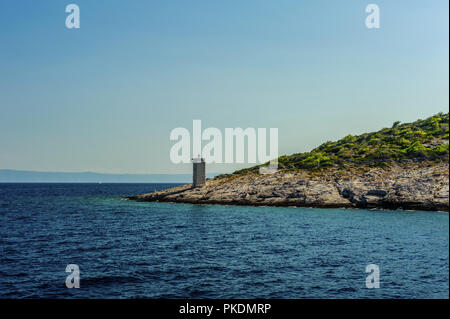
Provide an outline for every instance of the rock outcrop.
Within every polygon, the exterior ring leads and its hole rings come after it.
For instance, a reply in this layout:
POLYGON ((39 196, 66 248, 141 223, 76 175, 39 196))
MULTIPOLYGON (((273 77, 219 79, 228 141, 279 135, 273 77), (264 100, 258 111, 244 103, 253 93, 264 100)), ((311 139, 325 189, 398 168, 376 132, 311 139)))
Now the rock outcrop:
POLYGON ((128 200, 173 202, 203 204, 250 205, 259 206, 286 206, 336 208, 340 207, 351 208, 374 208, 443 211, 449 211, 449 167, 448 162, 417 162, 403 165, 395 164, 387 168, 376 168, 330 169, 316 172, 307 170, 285 171, 280 171, 274 174, 262 175, 251 173, 207 180, 206 185, 196 188, 192 188, 191 184, 180 186, 157 192, 128 197, 128 200))

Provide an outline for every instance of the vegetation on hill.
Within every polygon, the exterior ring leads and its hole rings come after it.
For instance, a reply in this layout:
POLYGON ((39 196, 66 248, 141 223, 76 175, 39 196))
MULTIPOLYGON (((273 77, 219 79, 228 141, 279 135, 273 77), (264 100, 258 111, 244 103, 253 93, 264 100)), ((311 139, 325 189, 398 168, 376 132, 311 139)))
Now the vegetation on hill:
MULTIPOLYGON (((402 124, 398 121, 393 124, 391 128, 385 128, 377 132, 367 133, 357 136, 349 135, 337 141, 324 143, 310 152, 282 156, 278 158, 279 169, 307 169, 312 170, 332 167, 365 166, 387 166, 393 162, 403 162, 409 160, 448 160, 449 150, 449 114, 440 113, 423 120, 418 120, 412 123, 402 124)), ((258 171, 259 166, 233 172, 233 174, 242 174, 258 171)))

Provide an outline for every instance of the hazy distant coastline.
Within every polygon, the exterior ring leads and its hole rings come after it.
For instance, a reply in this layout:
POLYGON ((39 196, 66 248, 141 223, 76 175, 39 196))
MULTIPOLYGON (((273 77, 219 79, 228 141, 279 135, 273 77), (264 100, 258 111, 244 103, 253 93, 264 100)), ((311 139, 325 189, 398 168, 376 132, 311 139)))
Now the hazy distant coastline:
MULTIPOLYGON (((0 169, 0 183, 186 183, 190 182, 192 178, 192 174, 115 174, 88 172, 46 172, 22 170, 0 169)), ((208 174, 208 177, 213 177, 217 174, 208 174)))

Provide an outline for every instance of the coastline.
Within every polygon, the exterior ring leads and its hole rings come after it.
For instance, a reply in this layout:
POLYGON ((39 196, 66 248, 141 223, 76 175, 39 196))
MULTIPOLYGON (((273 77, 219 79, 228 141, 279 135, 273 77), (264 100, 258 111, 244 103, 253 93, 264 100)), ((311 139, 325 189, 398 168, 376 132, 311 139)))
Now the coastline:
POLYGON ((286 206, 324 208, 346 208, 419 210, 432 211, 449 211, 449 162, 429 163, 416 162, 403 165, 396 164, 386 168, 375 168, 363 167, 345 170, 341 169, 330 169, 318 172, 304 170, 288 171, 279 171, 274 174, 262 175, 251 173, 207 180, 205 186, 193 188, 191 184, 183 185, 157 192, 126 197, 123 199, 146 202, 152 202, 157 201, 178 203, 253 206, 286 206))

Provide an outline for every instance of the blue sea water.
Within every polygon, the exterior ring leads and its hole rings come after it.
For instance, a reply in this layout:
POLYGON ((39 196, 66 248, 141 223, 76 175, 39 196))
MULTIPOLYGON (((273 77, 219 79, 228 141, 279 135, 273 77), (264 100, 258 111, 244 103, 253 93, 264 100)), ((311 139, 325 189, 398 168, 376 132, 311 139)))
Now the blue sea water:
POLYGON ((0 184, 0 298, 449 298, 449 213, 362 210, 255 207, 174 204, 170 203, 143 203, 121 200, 121 197, 158 190, 172 186, 167 184, 0 184), (77 264, 80 269, 80 289, 68 289, 65 284, 67 264, 77 264), (367 264, 377 264, 380 270, 380 289, 366 289, 367 264))

